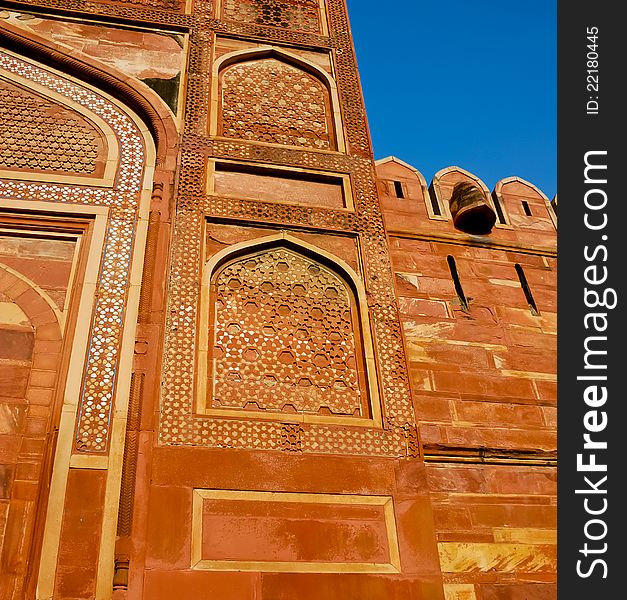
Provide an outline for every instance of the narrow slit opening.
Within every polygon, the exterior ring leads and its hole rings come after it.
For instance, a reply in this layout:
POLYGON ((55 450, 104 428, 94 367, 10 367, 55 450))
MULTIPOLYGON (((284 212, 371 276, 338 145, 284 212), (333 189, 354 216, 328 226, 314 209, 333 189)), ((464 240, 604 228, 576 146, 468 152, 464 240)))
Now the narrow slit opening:
POLYGON ((523 209, 526 215, 528 216, 532 216, 532 213, 530 208, 528 202, 523 200, 522 203, 523 209))
POLYGON ((520 283, 522 289, 524 293, 532 315, 537 316, 540 314, 530 289, 523 270, 520 264, 516 264, 515 267, 520 283))
POLYGON ((455 259, 451 255, 447 256, 447 260, 449 268, 453 281, 455 289, 463 310, 468 311, 468 302, 463 290, 459 276, 457 270, 455 259))
POLYGON ((401 199, 405 198, 404 192, 400 181, 393 181, 394 188, 396 197, 401 199))
POLYGON ((442 216, 442 212, 437 198, 432 184, 428 190, 430 200, 432 209, 433 215, 438 216, 442 216))
POLYGON ((505 216, 501 205, 497 196, 494 192, 491 194, 494 206, 496 210, 498 223, 501 224, 506 224, 505 216))

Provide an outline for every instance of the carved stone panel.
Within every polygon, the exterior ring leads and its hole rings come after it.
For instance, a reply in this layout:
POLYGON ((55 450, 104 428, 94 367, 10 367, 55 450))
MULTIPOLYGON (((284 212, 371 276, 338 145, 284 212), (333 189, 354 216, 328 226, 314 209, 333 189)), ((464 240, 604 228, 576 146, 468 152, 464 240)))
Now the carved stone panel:
POLYGON ((226 137, 327 150, 335 147, 328 89, 320 80, 299 68, 273 58, 236 63, 223 70, 221 77, 221 134, 226 137))
POLYGON ((102 170, 102 156, 105 146, 102 137, 93 125, 77 113, 69 110, 61 105, 37 95, 5 80, 0 79, 0 161, 0 168, 13 170, 56 171, 71 174, 83 174, 98 175, 98 171, 102 170))
POLYGON ((355 304, 352 292, 344 281, 327 267, 307 257, 284 248, 274 248, 236 259, 219 270, 214 279, 214 330, 212 407, 294 413, 363 417, 369 417, 364 387, 355 304))
POLYGON ((319 0, 224 0, 223 17, 228 20, 276 27, 317 34, 320 30, 320 7, 319 0))

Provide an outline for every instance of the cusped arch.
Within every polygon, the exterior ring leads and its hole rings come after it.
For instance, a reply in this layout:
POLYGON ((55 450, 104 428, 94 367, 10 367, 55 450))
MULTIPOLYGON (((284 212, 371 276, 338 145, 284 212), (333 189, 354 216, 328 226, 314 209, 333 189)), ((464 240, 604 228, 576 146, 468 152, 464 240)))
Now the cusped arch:
POLYGON ((354 271, 337 257, 284 233, 234 245, 221 251, 206 263, 204 276, 202 313, 206 318, 201 330, 199 368, 199 407, 209 414, 226 415, 254 411, 255 416, 293 421, 333 421, 339 419, 357 424, 380 423, 380 410, 374 370, 374 362, 363 287, 354 271))
MULTIPOLYGON (((283 49, 270 46, 260 46, 260 47, 230 52, 214 61, 212 77, 213 82, 209 134, 213 136, 224 135, 221 119, 223 106, 223 87, 222 83, 225 72, 231 67, 259 64, 264 61, 273 60, 289 69, 300 71, 319 84, 325 95, 324 102, 326 127, 329 138, 329 143, 328 147, 312 145, 312 148, 331 150, 345 152, 345 144, 342 131, 337 86, 331 75, 314 63, 283 49)), ((285 125, 289 128, 289 114, 281 117, 281 123, 267 122, 275 131, 280 130, 285 125)), ((299 121, 311 122, 311 115, 303 114, 295 117, 304 117, 299 121)), ((304 127, 302 123, 297 123, 295 135, 302 133, 304 127)), ((301 146, 306 144, 297 141, 289 145, 301 146)), ((315 103, 310 103, 309 109, 315 111, 315 103)), ((269 115, 263 115, 267 121, 269 115)), ((278 101, 285 100, 281 97, 278 101)))

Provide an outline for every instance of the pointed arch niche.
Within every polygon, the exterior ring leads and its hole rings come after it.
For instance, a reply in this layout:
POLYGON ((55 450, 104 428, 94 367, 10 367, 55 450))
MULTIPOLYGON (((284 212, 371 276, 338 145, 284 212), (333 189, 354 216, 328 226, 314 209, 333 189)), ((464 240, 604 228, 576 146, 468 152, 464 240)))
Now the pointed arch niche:
POLYGON ((241 416, 299 423, 340 423, 350 425, 381 426, 381 414, 365 294, 357 275, 343 261, 318 248, 283 233, 229 246, 206 263, 203 281, 198 365, 197 412, 215 416, 241 416))
MULTIPOLYGON (((48 362, 36 368, 57 373, 42 380, 56 387, 37 392, 39 405, 44 393, 58 399, 49 422, 53 434, 39 479, 39 522, 32 543, 34 558, 28 568, 31 598, 36 587, 38 597, 52 598, 74 576, 72 558, 67 551, 79 534, 93 539, 98 552, 85 563, 84 572, 93 597, 107 597, 113 576, 117 518, 134 339, 153 178, 157 165, 157 147, 149 126, 133 109, 132 85, 80 57, 63 55, 40 40, 1 27, 0 37, 16 41, 14 45, 29 56, 5 49, 0 52, 0 72, 4 93, 11 106, 24 106, 38 126, 22 126, 16 139, 14 124, 5 119, 4 140, 10 151, 0 173, 0 207, 19 231, 44 239, 42 233, 64 231, 72 224, 81 224, 81 254, 76 264, 76 283, 67 309, 69 317, 61 355, 54 366, 48 362), (79 488, 73 486, 78 477, 93 483, 93 519, 79 529, 65 527, 79 488), (73 70, 72 76, 57 67, 73 70), (106 90, 121 95, 120 101, 106 90), (20 162, 8 160, 17 157, 26 159, 20 162)), ((57 336, 61 321, 47 323, 44 336, 57 336)), ((33 270, 48 280, 56 271, 43 266, 33 270)), ((36 299, 35 290, 21 290, 30 303, 36 299)), ((45 337, 45 346, 62 343, 55 337, 45 337)), ((173 128, 165 115, 163 131, 173 128)), ((15 519, 28 528, 26 519, 15 519)))
POLYGON ((211 111, 209 135, 232 139, 232 138, 275 145, 285 145, 324 151, 345 151, 336 83, 331 76, 312 62, 284 50, 270 46, 231 52, 216 60, 213 66, 211 111))
POLYGON ((484 195, 485 200, 494 210, 498 216, 495 225, 496 228, 505 229, 512 229, 506 209, 499 203, 497 207, 498 200, 489 190, 482 180, 468 171, 458 166, 449 166, 437 172, 433 177, 431 185, 438 203, 445 211, 446 216, 451 219, 450 206, 450 201, 454 184, 463 181, 467 181, 478 187, 484 195))
POLYGON ((113 187, 120 156, 119 143, 113 130, 106 121, 87 107, 75 100, 38 82, 24 78, 8 70, 0 68, 0 103, 3 107, 0 117, 0 178, 4 179, 52 182, 62 184, 71 184, 113 187))

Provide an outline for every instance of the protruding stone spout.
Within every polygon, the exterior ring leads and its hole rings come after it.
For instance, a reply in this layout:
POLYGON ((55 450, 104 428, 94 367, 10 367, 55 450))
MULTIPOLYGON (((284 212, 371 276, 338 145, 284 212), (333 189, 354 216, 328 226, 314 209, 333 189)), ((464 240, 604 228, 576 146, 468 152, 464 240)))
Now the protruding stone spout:
POLYGON ((450 201, 450 209, 454 224, 456 228, 467 233, 480 235, 490 233, 496 221, 496 214, 492 207, 488 202, 482 191, 475 185, 466 182, 462 182, 455 185, 450 201))

